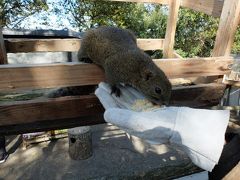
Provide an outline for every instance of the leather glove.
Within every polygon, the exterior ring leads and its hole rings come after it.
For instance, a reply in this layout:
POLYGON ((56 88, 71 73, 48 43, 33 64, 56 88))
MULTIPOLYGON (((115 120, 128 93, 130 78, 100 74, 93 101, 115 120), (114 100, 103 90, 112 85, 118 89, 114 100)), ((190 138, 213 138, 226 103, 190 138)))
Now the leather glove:
POLYGON ((111 89, 109 85, 101 82, 95 92, 100 101, 103 105, 105 109, 104 117, 105 121, 115 125, 130 134, 136 136, 154 144, 168 144, 176 146, 186 152, 194 164, 210 172, 218 162, 224 145, 224 137, 230 115, 229 110, 214 110, 196 109, 185 107, 161 107, 157 106, 149 111, 133 111, 132 107, 137 100, 141 99, 145 99, 144 95, 133 88, 128 86, 120 86, 121 96, 117 97, 113 94, 111 94, 111 89))

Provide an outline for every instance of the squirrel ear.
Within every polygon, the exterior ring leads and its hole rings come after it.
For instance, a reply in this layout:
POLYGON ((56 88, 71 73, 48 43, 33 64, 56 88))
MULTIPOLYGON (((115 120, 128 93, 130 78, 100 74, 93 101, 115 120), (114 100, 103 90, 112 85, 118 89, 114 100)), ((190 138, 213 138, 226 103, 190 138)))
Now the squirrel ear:
POLYGON ((146 81, 148 81, 152 76, 153 78, 153 73, 149 70, 143 70, 141 73, 142 78, 146 81))

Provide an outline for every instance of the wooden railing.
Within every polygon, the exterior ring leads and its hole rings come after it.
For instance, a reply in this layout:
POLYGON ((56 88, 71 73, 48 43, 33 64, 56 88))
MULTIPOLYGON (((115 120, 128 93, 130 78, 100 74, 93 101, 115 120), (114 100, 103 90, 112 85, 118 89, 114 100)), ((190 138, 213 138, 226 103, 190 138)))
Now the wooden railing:
MULTIPOLYGON (((8 92, 27 89, 50 88, 72 86, 76 86, 91 87, 86 92, 79 96, 71 97, 63 97, 54 99, 48 98, 44 98, 27 101, 9 102, 0 103, 0 134, 19 133, 59 128, 71 127, 79 125, 95 124, 103 122, 102 116, 103 108, 98 100, 93 94, 93 86, 104 80, 104 73, 100 68, 93 64, 69 63, 48 64, 36 65, 8 65, 6 53, 31 52, 37 52, 78 51, 81 45, 81 39, 4 39, 0 33, 0 64, 6 64, 0 66, 0 92, 4 91, 8 92)), ((140 48, 144 50, 163 50, 164 59, 155 59, 154 61, 167 75, 170 79, 175 78, 187 78, 208 76, 220 78, 230 71, 230 66, 233 62, 233 58, 229 57, 231 47, 240 17, 240 0, 234 0, 223 1, 219 0, 198 0, 194 1, 190 0, 117 0, 115 1, 134 2, 141 2, 159 3, 169 5, 170 8, 165 39, 138 39, 137 43, 140 48), (206 58, 182 58, 173 49, 179 6, 190 8, 216 17, 220 17, 220 22, 214 50, 214 57, 206 58)), ((173 87, 172 105, 183 105, 193 107, 200 107, 214 105, 218 104, 219 100, 222 96, 225 88, 224 84, 212 82, 209 83, 197 84, 185 87, 173 87)))

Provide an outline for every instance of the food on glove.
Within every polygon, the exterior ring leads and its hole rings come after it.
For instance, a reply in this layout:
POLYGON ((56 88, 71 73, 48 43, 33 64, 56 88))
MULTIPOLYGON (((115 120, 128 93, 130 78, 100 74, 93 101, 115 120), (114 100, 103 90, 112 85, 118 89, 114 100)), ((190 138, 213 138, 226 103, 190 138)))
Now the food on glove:
POLYGON ((131 110, 140 112, 145 111, 151 111, 155 109, 158 109, 165 106, 162 106, 154 104, 150 101, 146 99, 138 99, 132 104, 131 109, 131 110))

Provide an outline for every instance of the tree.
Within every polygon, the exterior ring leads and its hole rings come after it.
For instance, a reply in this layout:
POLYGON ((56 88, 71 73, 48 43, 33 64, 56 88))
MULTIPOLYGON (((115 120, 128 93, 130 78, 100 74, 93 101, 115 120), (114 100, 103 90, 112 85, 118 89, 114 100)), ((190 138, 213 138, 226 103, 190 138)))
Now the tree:
MULTIPOLYGON (((62 0, 64 1, 60 2, 60 6, 64 6, 65 8, 65 14, 72 14, 73 19, 72 17, 68 18, 68 19, 71 23, 73 27, 78 27, 80 31, 83 31, 87 29, 100 26, 105 25, 111 26, 126 27, 126 22, 128 22, 129 14, 129 12, 133 9, 135 5, 134 3, 112 2, 103 1, 85 0, 62 0)), ((61 13, 57 7, 55 10, 56 13, 61 13)))
POLYGON ((1 0, 0 3, 0 26, 4 26, 12 28, 16 28, 21 22, 22 21, 27 17, 34 14, 35 13, 44 10, 45 12, 48 8, 47 4, 45 0, 1 0))

